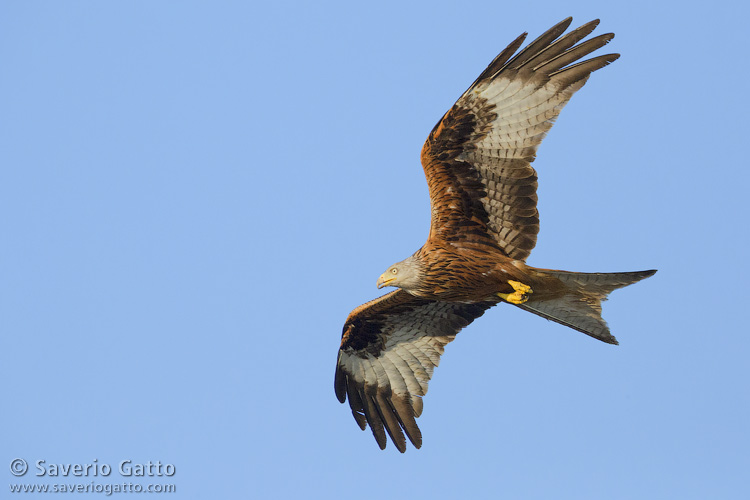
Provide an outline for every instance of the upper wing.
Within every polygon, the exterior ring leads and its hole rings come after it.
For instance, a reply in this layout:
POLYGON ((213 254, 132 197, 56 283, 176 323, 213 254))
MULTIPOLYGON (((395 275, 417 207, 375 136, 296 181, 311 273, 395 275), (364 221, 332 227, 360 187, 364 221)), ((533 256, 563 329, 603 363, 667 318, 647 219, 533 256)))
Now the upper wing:
POLYGON ((353 416, 362 430, 369 425, 381 449, 386 447, 386 431, 401 453, 406 449, 405 433, 416 448, 422 447, 421 433, 415 420, 422 412, 422 397, 426 394, 429 381, 447 343, 453 340, 458 332, 496 303, 459 304, 419 299, 399 289, 363 305, 351 312, 344 326, 335 375, 335 392, 340 402, 344 403, 348 397, 353 416))
POLYGON ((615 35, 603 34, 579 44, 598 24, 598 19, 588 23, 558 39, 573 21, 569 17, 549 30, 512 57, 527 35, 521 36, 500 53, 432 130, 422 150, 422 162, 428 182, 432 207, 431 236, 450 241, 462 240, 494 242, 511 258, 525 260, 535 245, 539 224, 536 202, 537 175, 531 164, 535 157, 537 148, 564 106, 576 91, 582 87, 591 73, 617 59, 619 54, 602 55, 574 64, 578 60, 609 42, 615 35))

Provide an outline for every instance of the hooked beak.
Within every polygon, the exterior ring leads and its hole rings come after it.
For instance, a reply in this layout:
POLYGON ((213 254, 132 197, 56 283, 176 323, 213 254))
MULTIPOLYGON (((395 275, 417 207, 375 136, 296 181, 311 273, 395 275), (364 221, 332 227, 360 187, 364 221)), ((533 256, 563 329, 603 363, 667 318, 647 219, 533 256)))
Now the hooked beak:
POLYGON ((395 281, 395 278, 387 276, 386 277, 386 273, 384 273, 378 278, 377 283, 377 288, 380 289, 384 287, 389 286, 391 282, 395 281))

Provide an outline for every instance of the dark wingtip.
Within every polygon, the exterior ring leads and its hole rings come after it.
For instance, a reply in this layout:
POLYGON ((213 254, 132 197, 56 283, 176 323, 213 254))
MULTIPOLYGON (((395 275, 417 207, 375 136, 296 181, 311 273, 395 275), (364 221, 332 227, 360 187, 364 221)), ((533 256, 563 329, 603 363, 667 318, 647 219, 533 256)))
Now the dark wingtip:
POLYGON ((334 384, 335 393, 338 400, 342 404, 346 402, 346 396, 347 392, 346 383, 347 385, 346 378, 340 366, 337 364, 335 375, 334 384))
POLYGON ((633 283, 637 282, 652 276, 658 271, 655 269, 651 269, 653 270, 647 270, 631 273, 635 276, 637 276, 637 278, 633 283))
POLYGON ((556 28, 564 25, 566 30, 568 26, 569 27, 573 20, 573 16, 568 16, 553 26, 553 28, 556 28))

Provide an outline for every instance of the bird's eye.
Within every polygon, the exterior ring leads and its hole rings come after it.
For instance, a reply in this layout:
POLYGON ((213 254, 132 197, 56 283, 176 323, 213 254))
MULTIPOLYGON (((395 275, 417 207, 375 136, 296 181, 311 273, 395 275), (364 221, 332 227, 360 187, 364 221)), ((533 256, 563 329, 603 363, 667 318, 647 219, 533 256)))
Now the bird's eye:
POLYGON ((398 273, 398 269, 396 268, 392 268, 391 271, 391 273, 395 275, 396 274, 398 273))

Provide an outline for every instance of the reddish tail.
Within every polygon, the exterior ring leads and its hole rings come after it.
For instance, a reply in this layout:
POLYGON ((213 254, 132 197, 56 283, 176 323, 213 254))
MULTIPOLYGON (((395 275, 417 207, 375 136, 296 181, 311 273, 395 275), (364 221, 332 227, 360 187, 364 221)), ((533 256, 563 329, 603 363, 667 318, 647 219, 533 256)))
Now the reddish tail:
POLYGON ((564 295, 551 298, 531 295, 528 302, 516 306, 547 319, 564 325, 611 344, 618 344, 601 315, 601 304, 613 290, 632 284, 655 274, 657 270, 619 273, 580 273, 551 270, 537 270, 559 279, 568 290, 564 295))

